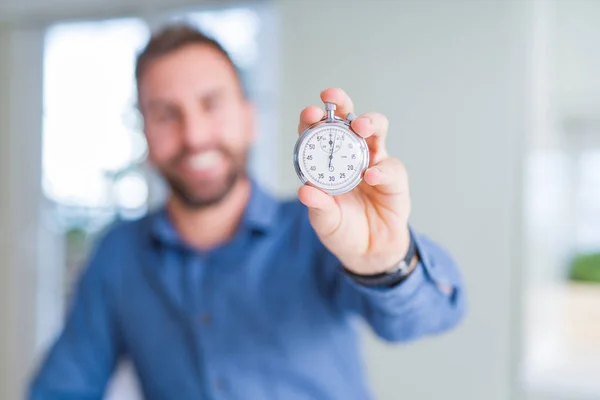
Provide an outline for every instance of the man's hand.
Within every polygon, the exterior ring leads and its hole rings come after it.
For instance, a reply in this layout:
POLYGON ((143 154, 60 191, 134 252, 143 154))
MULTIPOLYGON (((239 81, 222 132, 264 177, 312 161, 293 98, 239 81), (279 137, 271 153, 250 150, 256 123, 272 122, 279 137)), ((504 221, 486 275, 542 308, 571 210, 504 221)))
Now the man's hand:
MULTIPOLYGON (((311 185, 303 185, 298 191, 299 200, 308 207, 310 221, 322 243, 340 260, 345 267, 355 273, 365 275, 376 274, 392 268, 405 257, 409 246, 409 237, 408 220, 410 212, 410 203, 408 177, 404 165, 397 159, 388 156, 385 147, 385 140, 388 129, 388 119, 379 113, 364 113, 351 122, 352 129, 359 135, 366 139, 370 152, 370 164, 364 175, 363 181, 353 190, 345 194, 333 197, 311 185)), ((321 93, 322 101, 337 104, 336 115, 344 119, 348 113, 353 111, 353 102, 342 89, 327 89, 321 93)), ((320 120, 324 115, 322 108, 310 106, 301 111, 298 133, 302 133, 308 126, 320 120)), ((410 264, 414 267, 417 258, 410 264)))

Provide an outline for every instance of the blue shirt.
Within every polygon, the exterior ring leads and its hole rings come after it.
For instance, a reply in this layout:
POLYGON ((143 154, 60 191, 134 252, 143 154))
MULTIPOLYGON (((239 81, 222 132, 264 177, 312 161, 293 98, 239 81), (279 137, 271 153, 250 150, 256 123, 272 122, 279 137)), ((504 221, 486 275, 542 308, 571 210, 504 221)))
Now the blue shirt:
POLYGON ((253 182, 251 198, 239 228, 231 240, 207 252, 200 252, 187 246, 178 235, 162 208, 136 221, 120 222, 103 235, 81 277, 62 332, 48 352, 31 383, 29 397, 36 400, 101 399, 108 381, 120 358, 127 357, 133 364, 146 400, 363 400, 372 398, 365 375, 356 323, 362 318, 383 341, 403 342, 449 330, 460 321, 465 309, 465 295, 461 277, 455 263, 444 249, 423 235, 414 233, 422 261, 407 279, 392 288, 372 288, 358 285, 340 270, 338 261, 319 241, 309 222, 306 207, 297 200, 278 201, 253 182), (444 289, 444 284, 452 287, 451 293, 444 289))

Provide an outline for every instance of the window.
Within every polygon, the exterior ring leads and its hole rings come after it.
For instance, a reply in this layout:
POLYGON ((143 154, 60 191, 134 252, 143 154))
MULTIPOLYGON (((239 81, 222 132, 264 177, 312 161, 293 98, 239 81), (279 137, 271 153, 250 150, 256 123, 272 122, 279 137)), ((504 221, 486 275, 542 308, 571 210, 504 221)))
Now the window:
MULTIPOLYGON (((67 230, 74 229, 95 232, 101 229, 116 218, 136 218, 145 214, 154 201, 161 201, 160 185, 145 166, 146 148, 135 104, 134 57, 148 39, 150 30, 145 20, 134 18, 60 24, 47 30, 44 78, 43 192, 56 207, 56 215, 60 226, 67 230)), ((263 59, 272 59, 273 47, 270 41, 261 41, 261 16, 269 13, 263 7, 255 9, 246 8, 200 11, 192 9, 185 12, 169 13, 156 17, 158 21, 185 20, 195 24, 221 42, 244 76, 248 92, 257 105, 261 132, 259 141, 250 155, 250 168, 259 179, 271 180, 276 170, 273 157, 259 157, 260 154, 273 154, 276 143, 272 121, 276 121, 273 98, 274 90, 273 82, 265 82, 265 68, 273 69, 273 65, 262 63, 263 59)))
POLYGON ((147 197, 147 186, 142 176, 135 171, 127 172, 130 167, 144 159, 145 144, 139 130, 134 109, 134 83, 132 79, 135 54, 147 39, 149 31, 142 21, 137 19, 117 20, 67 24, 54 26, 47 32, 45 49, 44 88, 43 161, 42 184, 45 195, 56 204, 66 227, 83 224, 87 227, 103 224, 110 220, 119 209, 144 211, 147 197))
POLYGON ((576 209, 579 210, 577 221, 577 227, 576 238, 577 246, 580 251, 600 251, 600 149, 588 149, 581 152, 578 158, 578 173, 577 202, 576 209))

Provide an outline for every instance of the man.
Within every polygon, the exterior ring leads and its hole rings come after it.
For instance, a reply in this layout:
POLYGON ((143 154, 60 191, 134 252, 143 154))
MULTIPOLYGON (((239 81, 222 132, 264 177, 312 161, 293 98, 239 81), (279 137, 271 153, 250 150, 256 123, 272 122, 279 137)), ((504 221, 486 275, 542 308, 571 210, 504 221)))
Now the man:
MULTIPOLYGON (((400 161, 386 154, 387 119, 374 112, 362 115, 352 122, 353 129, 368 140, 372 160, 361 184, 350 192, 334 198, 307 184, 298 189, 298 198, 282 202, 269 195, 246 174, 247 153, 254 136, 254 111, 243 90, 234 65, 218 43, 187 26, 172 26, 153 36, 138 59, 136 73, 139 101, 151 161, 173 189, 165 207, 139 220, 118 224, 102 237, 81 279, 63 331, 49 352, 31 384, 30 399, 99 399, 119 359, 131 359, 146 399, 352 400, 372 398, 364 376, 354 317, 361 317, 384 341, 407 341, 449 330, 460 322, 465 310, 465 294, 460 274, 451 257, 438 245, 409 228, 410 201, 407 174, 400 161), (411 268, 399 272, 395 267, 405 259, 411 268)), ((340 117, 354 110, 350 98, 340 88, 322 91, 321 101, 335 103, 340 117)), ((298 133, 324 116, 323 109, 312 105, 301 112, 298 133)))

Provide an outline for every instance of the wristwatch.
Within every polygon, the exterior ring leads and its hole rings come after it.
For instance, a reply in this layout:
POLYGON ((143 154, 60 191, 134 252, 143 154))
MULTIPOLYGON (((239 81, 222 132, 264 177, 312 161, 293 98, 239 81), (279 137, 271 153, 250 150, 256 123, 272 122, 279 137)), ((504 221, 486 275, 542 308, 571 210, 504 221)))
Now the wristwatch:
POLYGON ((409 240, 409 248, 404 258, 396 265, 392 268, 384 272, 371 275, 367 275, 357 274, 343 267, 343 271, 352 279, 356 282, 362 285, 372 287, 391 287, 396 285, 405 280, 410 275, 411 271, 410 267, 413 259, 417 253, 417 250, 412 232, 411 230, 409 240))

